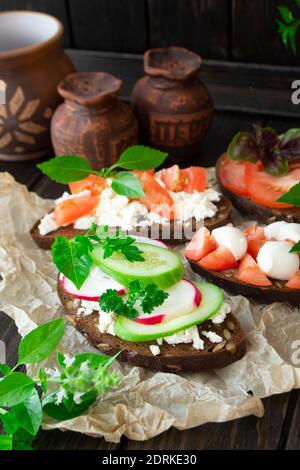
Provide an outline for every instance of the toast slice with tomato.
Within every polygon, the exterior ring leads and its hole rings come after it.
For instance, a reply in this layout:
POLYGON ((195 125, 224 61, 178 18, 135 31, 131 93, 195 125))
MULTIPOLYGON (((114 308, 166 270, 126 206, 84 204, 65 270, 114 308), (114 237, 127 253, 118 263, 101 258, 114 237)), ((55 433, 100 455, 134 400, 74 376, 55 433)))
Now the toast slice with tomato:
POLYGON ((112 356, 119 353, 118 360, 140 367, 144 367, 158 371, 174 373, 180 373, 184 371, 199 371, 225 367, 241 358, 246 353, 246 340, 245 333, 238 321, 230 312, 223 323, 215 324, 210 321, 203 322, 198 329, 208 330, 222 337, 223 341, 219 343, 212 343, 208 338, 204 338, 204 350, 195 349, 191 344, 180 344, 172 345, 165 343, 159 346, 161 353, 157 356, 153 355, 149 347, 157 344, 156 340, 138 343, 126 341, 107 333, 99 333, 99 312, 94 311, 91 315, 80 316, 76 314, 78 308, 74 304, 74 298, 63 289, 58 280, 57 291, 67 318, 90 342, 103 353, 112 356))
MULTIPOLYGON (((170 221, 170 223, 162 225, 155 224, 151 227, 140 229, 138 228, 130 234, 142 235, 147 237, 156 238, 170 244, 179 244, 187 242, 191 239, 187 237, 187 231, 185 231, 183 226, 175 221, 170 221)), ((35 223, 35 224, 30 231, 31 236, 37 245, 44 250, 49 250, 57 235, 71 238, 78 234, 82 234, 87 231, 83 230, 75 229, 72 224, 62 227, 45 235, 41 235, 38 228, 40 220, 35 223)), ((210 218, 206 218, 204 221, 204 225, 210 230, 223 225, 229 222, 232 208, 231 202, 224 196, 222 196, 219 202, 216 203, 217 209, 216 215, 210 218)), ((191 224, 193 234, 202 224, 202 222, 198 222, 194 219, 192 219, 186 224, 191 224)))
POLYGON ((281 196, 300 180, 300 165, 295 167, 287 176, 279 177, 272 176, 260 170, 257 166, 239 161, 232 161, 228 159, 227 154, 223 154, 218 160, 216 166, 216 175, 219 186, 225 196, 230 199, 235 208, 252 219, 264 224, 270 223, 281 220, 300 223, 300 208, 283 203, 276 202, 281 196), (247 175, 245 175, 245 169, 247 166, 247 175))

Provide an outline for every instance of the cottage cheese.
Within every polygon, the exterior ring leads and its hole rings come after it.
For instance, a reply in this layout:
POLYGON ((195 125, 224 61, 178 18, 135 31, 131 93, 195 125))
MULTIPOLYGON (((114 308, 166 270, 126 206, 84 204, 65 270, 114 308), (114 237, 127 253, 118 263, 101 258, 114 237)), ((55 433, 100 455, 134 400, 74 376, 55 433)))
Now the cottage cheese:
MULTIPOLYGON (((131 200, 125 196, 115 193, 111 186, 112 180, 107 178, 108 187, 103 190, 97 207, 93 214, 79 218, 74 224, 74 228, 78 229, 87 230, 94 223, 101 225, 117 226, 124 230, 131 230, 136 227, 146 227, 154 224, 163 224, 167 222, 167 219, 154 212, 148 212, 146 206, 140 202, 131 200)), ((189 219, 194 218, 198 221, 207 217, 212 217, 216 214, 217 210, 215 203, 220 200, 220 194, 212 188, 200 193, 196 191, 192 193, 180 192, 176 193, 170 191, 174 204, 175 219, 180 223, 186 223, 189 219)), ((53 218, 53 214, 47 214, 42 220, 39 226, 40 235, 44 235, 58 228, 53 218)), ((91 193, 88 189, 74 195, 64 192, 62 196, 55 201, 56 205, 64 201, 77 198, 83 196, 87 196, 91 193)), ((163 186, 163 182, 157 177, 157 181, 163 186)))
POLYGON ((212 323, 217 324, 223 323, 227 315, 227 314, 231 312, 231 307, 228 303, 224 302, 217 314, 214 315, 211 319, 212 323))
POLYGON ((184 343, 184 344, 189 343, 193 343, 193 347, 199 350, 200 350, 204 349, 204 341, 200 338, 199 333, 197 326, 193 326, 193 327, 178 332, 170 336, 165 337, 161 340, 157 340, 158 344, 162 344, 162 340, 166 342, 167 344, 174 345, 184 343))
POLYGON ((149 348, 151 352, 154 356, 156 356, 160 354, 160 350, 159 346, 155 345, 150 345, 149 348))
POLYGON ((223 338, 214 332, 212 331, 201 331, 201 334, 206 337, 213 343, 219 343, 223 341, 223 338))
POLYGON ((109 312, 104 312, 100 307, 99 303, 95 301, 90 301, 82 300, 80 306, 77 311, 77 316, 86 316, 90 315, 95 311, 99 313, 99 322, 98 326, 100 333, 107 333, 115 336, 114 326, 116 319, 116 314, 109 312))

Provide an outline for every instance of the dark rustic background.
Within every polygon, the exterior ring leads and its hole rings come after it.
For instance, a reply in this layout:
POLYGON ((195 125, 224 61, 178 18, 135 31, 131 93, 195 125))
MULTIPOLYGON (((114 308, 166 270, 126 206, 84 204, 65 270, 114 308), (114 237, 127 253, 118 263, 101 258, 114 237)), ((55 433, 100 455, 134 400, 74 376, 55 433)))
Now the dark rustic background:
POLYGON ((300 8, 297 8, 293 0, 0 0, 0 10, 23 9, 30 9, 47 12, 60 18, 65 25, 64 45, 69 48, 126 53, 143 53, 146 48, 173 45, 182 45, 199 53, 206 59, 284 65, 299 65, 299 57, 295 56, 291 50, 284 48, 278 35, 275 18, 279 16, 276 8, 278 4, 286 4, 300 17, 300 8))

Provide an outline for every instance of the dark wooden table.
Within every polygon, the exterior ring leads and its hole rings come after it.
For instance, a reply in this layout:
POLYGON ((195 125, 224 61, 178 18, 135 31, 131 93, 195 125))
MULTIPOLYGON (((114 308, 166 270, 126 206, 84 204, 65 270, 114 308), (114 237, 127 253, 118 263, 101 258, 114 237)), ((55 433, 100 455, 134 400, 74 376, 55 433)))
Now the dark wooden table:
MULTIPOLYGON (((225 150, 232 135, 241 129, 250 130, 252 122, 272 126, 280 132, 292 127, 299 127, 300 109, 291 104, 291 81, 300 78, 300 69, 243 65, 211 61, 205 64, 202 77, 209 88, 215 103, 216 110, 213 124, 203 144, 201 153, 195 163, 206 166, 213 165, 220 154, 225 150)), ((120 449, 124 450, 141 449, 294 449, 300 448, 300 394, 297 390, 286 394, 274 396, 264 400, 265 414, 259 419, 252 416, 226 423, 218 424, 211 423, 186 431, 179 431, 172 429, 146 442, 136 442, 123 438, 119 444, 108 443, 101 439, 96 439, 70 432, 63 433, 59 431, 41 432, 36 445, 39 449, 120 449)), ((102 70, 110 72, 124 79, 125 83, 123 97, 127 99, 134 81, 142 74, 142 64, 141 57, 137 56, 75 51, 69 52, 78 70, 102 70)), ((0 162, 0 171, 8 171, 20 182, 43 197, 54 198, 61 194, 62 188, 41 175, 35 166, 37 162, 11 163, 0 162)), ((12 321, 4 314, 0 312, 0 339, 6 343, 9 364, 15 364, 19 336, 12 321)))

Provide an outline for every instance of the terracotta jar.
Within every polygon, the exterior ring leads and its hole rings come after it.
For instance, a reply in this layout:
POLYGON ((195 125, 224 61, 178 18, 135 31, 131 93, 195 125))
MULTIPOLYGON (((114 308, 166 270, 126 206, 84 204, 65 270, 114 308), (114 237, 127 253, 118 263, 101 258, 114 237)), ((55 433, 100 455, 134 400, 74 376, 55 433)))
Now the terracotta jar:
POLYGON ((71 62, 64 52, 61 41, 63 30, 62 24, 55 18, 46 14, 28 11, 0 12, 0 160, 16 161, 33 159, 48 154, 52 151, 50 135, 50 120, 55 109, 62 100, 57 91, 57 84, 67 75, 73 72, 74 68, 71 62))
POLYGON ((74 154, 86 157, 94 169, 99 169, 109 166, 115 162, 124 149, 137 143, 138 137, 137 122, 129 106, 116 98, 122 85, 122 81, 109 74, 100 72, 85 72, 70 75, 59 84, 58 91, 66 101, 56 111, 52 120, 51 132, 53 145, 56 154, 74 154))
POLYGON ((144 70, 146 75, 137 81, 134 87, 131 98, 132 106, 139 123, 141 142, 166 151, 170 154, 169 162, 183 162, 199 153, 199 145, 211 124, 213 112, 213 104, 207 89, 198 78, 198 74, 202 61, 198 55, 184 48, 171 47, 160 49, 150 49, 144 55, 144 70))

